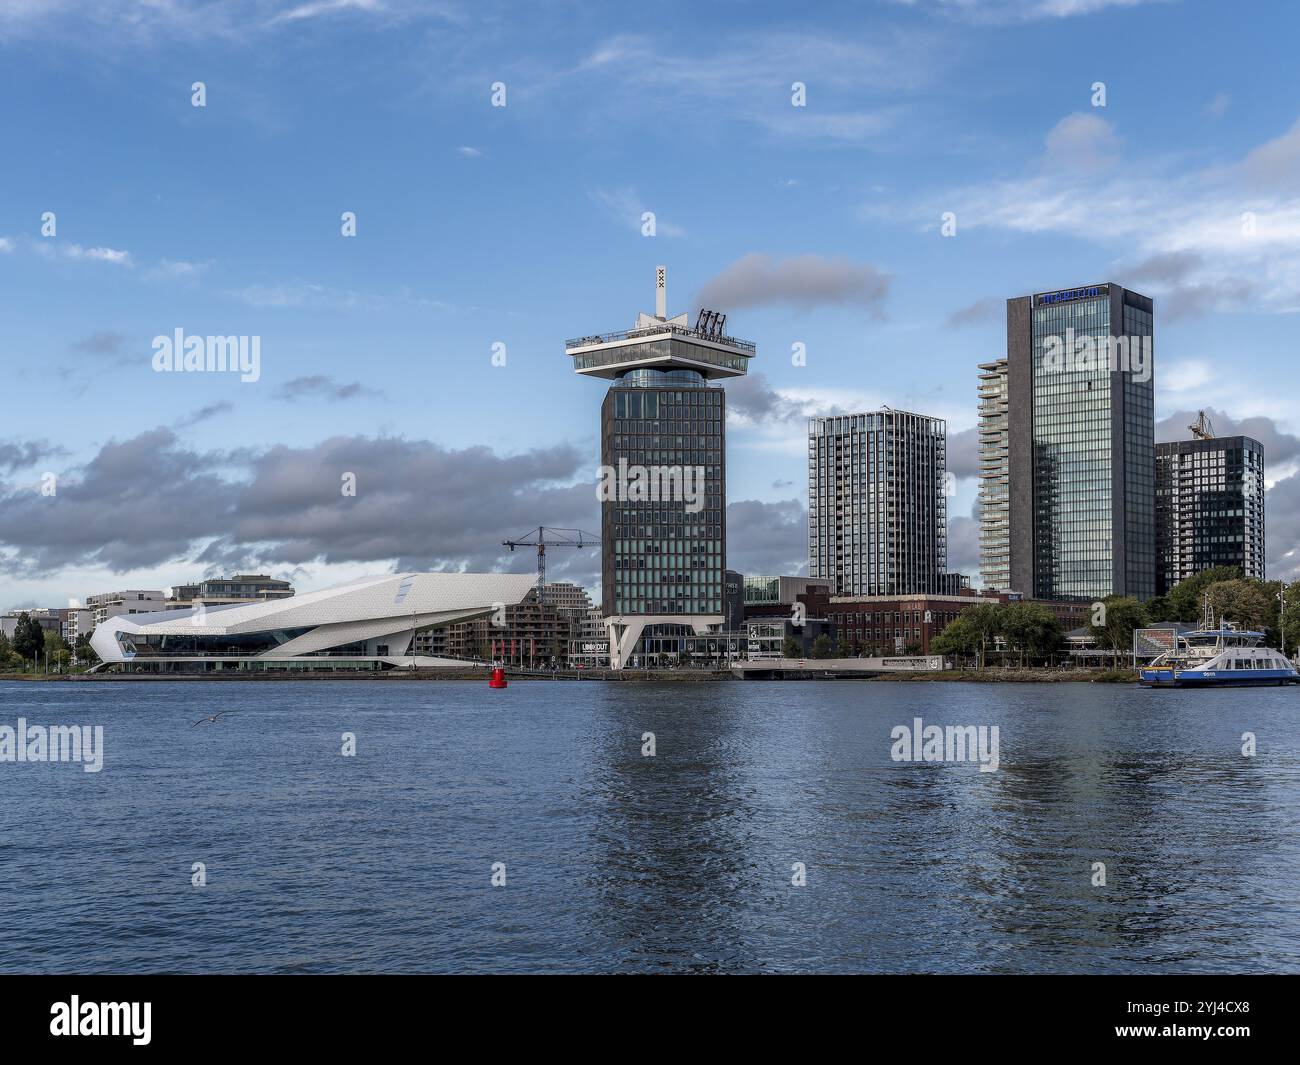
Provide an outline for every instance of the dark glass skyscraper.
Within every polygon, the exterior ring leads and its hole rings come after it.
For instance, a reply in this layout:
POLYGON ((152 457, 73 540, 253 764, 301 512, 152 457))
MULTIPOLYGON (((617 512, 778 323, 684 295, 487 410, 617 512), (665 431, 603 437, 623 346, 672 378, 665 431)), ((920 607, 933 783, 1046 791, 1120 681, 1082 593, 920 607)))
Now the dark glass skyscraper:
POLYGON ((1265 579, 1264 498, 1265 486, 1262 443, 1250 437, 1235 436, 1159 443, 1156 447, 1157 492, 1156 499, 1158 563, 1157 594, 1164 595, 1178 582, 1210 567, 1226 565, 1239 567, 1247 578, 1265 579))
POLYGON ((1007 409, 1010 498, 1010 572, 1012 589, 1037 598, 1100 598, 1117 593, 1147 599, 1155 594, 1155 515, 1153 305, 1149 298, 1112 283, 1021 296, 1008 301, 1007 409))
POLYGON ((602 497, 602 606, 611 635, 611 664, 619 669, 634 656, 650 662, 681 650, 687 637, 723 627, 724 571, 726 567, 725 492, 725 406, 723 390, 711 381, 745 374, 756 346, 724 334, 725 316, 703 311, 692 328, 686 316, 666 317, 665 268, 659 267, 656 315, 642 313, 631 331, 570 339, 565 346, 577 374, 611 381, 601 409, 601 477, 611 487, 602 497))

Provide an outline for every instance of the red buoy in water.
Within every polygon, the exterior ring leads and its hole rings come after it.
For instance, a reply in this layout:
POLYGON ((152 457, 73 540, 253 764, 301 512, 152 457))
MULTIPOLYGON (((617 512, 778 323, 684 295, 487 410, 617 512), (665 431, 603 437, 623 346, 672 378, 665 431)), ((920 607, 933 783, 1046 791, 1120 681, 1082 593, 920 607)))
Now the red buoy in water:
POLYGON ((498 688, 503 689, 507 687, 504 669, 499 667, 493 667, 489 684, 489 688, 498 688))

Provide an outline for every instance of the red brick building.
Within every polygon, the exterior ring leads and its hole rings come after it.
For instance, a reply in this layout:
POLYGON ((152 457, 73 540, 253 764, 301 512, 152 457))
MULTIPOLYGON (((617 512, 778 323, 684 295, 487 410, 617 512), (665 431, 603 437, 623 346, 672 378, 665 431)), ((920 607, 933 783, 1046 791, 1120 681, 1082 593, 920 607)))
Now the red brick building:
POLYGON ((1011 593, 981 595, 972 590, 957 595, 836 596, 799 596, 806 601, 808 617, 823 617, 835 624, 840 639, 846 641, 854 654, 891 656, 902 650, 920 654, 930 653, 930 640, 964 611, 982 603, 1033 602, 1052 610, 1066 631, 1086 623, 1091 604, 1086 601, 1025 600, 1011 593))

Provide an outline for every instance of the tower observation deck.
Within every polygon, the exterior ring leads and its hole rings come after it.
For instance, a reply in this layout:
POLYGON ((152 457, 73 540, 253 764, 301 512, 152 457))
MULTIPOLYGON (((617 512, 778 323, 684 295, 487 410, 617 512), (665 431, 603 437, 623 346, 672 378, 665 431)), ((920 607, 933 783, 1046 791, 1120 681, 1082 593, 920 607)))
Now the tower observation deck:
POLYGON ((583 376, 618 380, 635 370, 648 369, 662 372, 680 370, 694 372, 706 381, 746 375, 749 361, 756 353, 756 344, 725 335, 725 315, 702 310, 694 328, 690 326, 687 314, 667 318, 665 267, 657 269, 657 306, 655 315, 640 312, 634 327, 627 331, 580 337, 566 341, 566 354, 571 357, 574 371, 583 376))

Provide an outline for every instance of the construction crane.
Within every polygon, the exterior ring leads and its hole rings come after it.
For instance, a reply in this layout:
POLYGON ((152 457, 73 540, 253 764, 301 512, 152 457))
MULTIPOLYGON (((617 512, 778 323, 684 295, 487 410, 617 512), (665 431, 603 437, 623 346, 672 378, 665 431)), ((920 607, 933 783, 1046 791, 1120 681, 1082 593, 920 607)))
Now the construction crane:
POLYGON ((1205 409, 1198 410, 1197 422, 1187 427, 1197 439, 1204 440, 1212 439, 1214 435, 1214 431, 1212 423, 1207 415, 1205 409))
POLYGON ((502 541, 502 546, 507 546, 513 552, 516 547, 535 546, 537 550, 537 595, 539 604, 543 602, 546 570, 546 551, 548 546, 583 548, 601 545, 599 538, 588 532, 578 529, 555 528, 542 526, 523 534, 519 537, 502 541))

